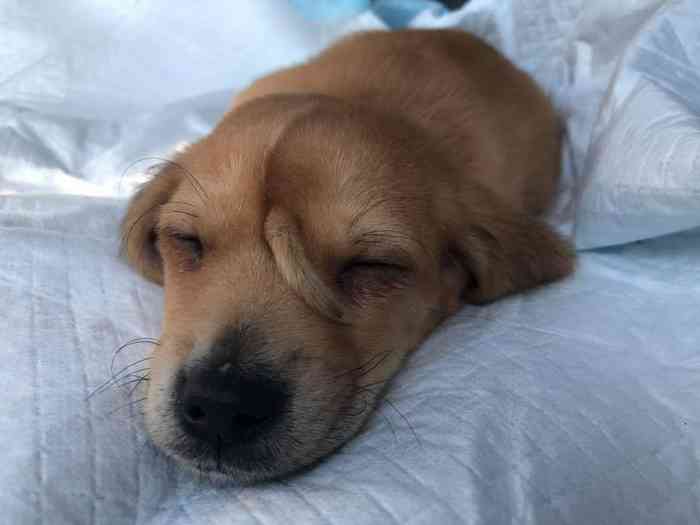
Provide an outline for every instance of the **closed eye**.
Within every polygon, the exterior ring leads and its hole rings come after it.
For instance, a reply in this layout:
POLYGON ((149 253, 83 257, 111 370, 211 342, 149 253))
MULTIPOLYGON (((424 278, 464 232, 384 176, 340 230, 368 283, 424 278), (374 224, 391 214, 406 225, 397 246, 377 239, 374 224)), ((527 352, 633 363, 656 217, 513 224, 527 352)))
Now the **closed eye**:
POLYGON ((196 269, 200 262, 204 254, 204 246, 199 236, 193 233, 186 233, 181 231, 165 228, 160 232, 161 239, 165 239, 174 253, 182 271, 190 271, 196 269))
POLYGON ((373 297, 383 297, 393 290, 404 287, 408 282, 411 273, 409 267, 405 265, 392 260, 359 258, 350 260, 340 270, 337 281, 341 290, 357 302, 362 302, 373 297))
POLYGON ((203 252, 203 246, 201 241, 199 237, 195 235, 178 233, 176 234, 172 234, 172 238, 183 247, 197 256, 201 256, 203 252))

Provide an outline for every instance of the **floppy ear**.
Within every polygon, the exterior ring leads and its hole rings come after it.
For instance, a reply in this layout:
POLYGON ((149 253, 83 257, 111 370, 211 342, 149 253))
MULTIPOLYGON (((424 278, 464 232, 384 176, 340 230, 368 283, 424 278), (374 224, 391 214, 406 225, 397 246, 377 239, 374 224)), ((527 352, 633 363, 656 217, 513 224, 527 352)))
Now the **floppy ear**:
POLYGON ((466 221, 457 229, 452 228, 452 250, 466 271, 467 281, 462 293, 463 300, 468 303, 481 304, 490 302, 509 294, 520 292, 564 277, 574 270, 575 256, 571 246, 542 221, 529 215, 512 210, 497 202, 488 202, 488 208, 472 213, 467 212, 466 221))
POLYGON ((152 180, 148 182, 132 197, 125 217, 121 226, 121 251, 131 266, 149 280, 162 284, 162 261, 157 245, 157 233, 156 228, 160 206, 168 202, 178 183, 179 179, 176 173, 166 167, 157 174, 152 180))

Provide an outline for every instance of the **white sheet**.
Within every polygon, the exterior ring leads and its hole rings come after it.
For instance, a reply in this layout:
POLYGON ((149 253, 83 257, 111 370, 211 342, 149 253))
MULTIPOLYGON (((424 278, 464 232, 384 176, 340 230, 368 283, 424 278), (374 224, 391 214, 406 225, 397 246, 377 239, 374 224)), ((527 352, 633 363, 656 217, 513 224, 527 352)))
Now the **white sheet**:
MULTIPOLYGON (((29 5, 19 1, 0 4, 0 246, 0 293, 5 306, 0 318, 4 363, 1 372, 0 448, 4 458, 0 488, 0 523, 222 523, 553 523, 699 523, 700 511, 700 231, 582 254, 580 269, 571 280, 484 308, 466 308, 416 352, 367 431, 322 465, 288 482, 243 489, 207 485, 178 470, 145 444, 137 405, 127 406, 126 392, 111 390, 88 399, 86 395, 108 378, 113 349, 135 336, 157 336, 162 294, 128 270, 117 258, 117 225, 126 196, 142 177, 146 162, 128 167, 143 156, 164 154, 175 145, 205 133, 226 107, 231 92, 261 72, 307 55, 347 28, 312 28, 281 1, 211 2, 198 11, 163 2, 89 4, 78 1, 29 5)), ((540 80, 568 111, 569 153, 557 218, 565 229, 574 227, 574 205, 585 201, 592 172, 603 182, 604 166, 587 146, 611 131, 603 107, 618 111, 608 95, 618 89, 615 73, 627 48, 676 10, 687 15, 687 2, 619 1, 609 10, 606 3, 474 0, 460 12, 436 20, 427 12, 415 22, 420 25, 458 25, 488 37, 540 80)), ((658 230, 620 227, 624 241, 698 226, 692 221, 676 222, 662 210, 648 219, 658 230)), ((586 217, 592 243, 609 244, 603 225, 621 209, 586 217)), ((142 357, 148 348, 134 345, 119 355, 116 368, 142 357)), ((355 20, 350 28, 381 25, 367 14, 355 20)), ((686 125, 692 125, 692 104, 685 100, 686 125)))
POLYGON ((616 58, 614 75, 608 89, 594 128, 577 195, 576 238, 578 246, 586 248, 618 244, 684 230, 700 225, 700 164, 698 160, 698 134, 700 130, 700 36, 697 25, 700 18, 700 2, 666 2, 654 8, 653 15, 646 19, 626 49, 616 58))

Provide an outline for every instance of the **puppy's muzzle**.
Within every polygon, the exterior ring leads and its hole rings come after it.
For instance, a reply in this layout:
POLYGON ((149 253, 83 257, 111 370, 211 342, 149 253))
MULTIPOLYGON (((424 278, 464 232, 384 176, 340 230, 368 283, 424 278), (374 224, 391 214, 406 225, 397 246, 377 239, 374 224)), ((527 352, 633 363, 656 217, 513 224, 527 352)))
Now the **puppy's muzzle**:
POLYGON ((175 393, 177 418, 184 431, 193 439, 220 449, 234 448, 238 445, 253 445, 272 431, 285 414, 290 398, 289 385, 270 367, 260 364, 241 364, 230 349, 216 345, 210 356, 183 369, 179 374, 175 393))

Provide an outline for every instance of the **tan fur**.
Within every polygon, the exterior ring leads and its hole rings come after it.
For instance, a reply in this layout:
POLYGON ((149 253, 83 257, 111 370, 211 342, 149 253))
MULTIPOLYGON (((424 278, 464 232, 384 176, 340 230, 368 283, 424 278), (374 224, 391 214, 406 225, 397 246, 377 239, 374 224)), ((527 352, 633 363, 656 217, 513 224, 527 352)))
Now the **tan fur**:
POLYGON ((563 277, 573 269, 572 250, 538 218, 550 205, 558 176, 560 131, 555 112, 536 85, 492 48, 461 31, 402 31, 359 34, 342 41, 307 63, 269 75, 242 92, 214 131, 176 158, 134 198, 124 223, 125 251, 130 263, 148 278, 165 285, 165 307, 162 342, 155 352, 146 412, 149 429, 157 444, 188 464, 192 460, 173 451, 174 425, 168 396, 176 371, 208 348, 226 327, 248 323, 265 335, 265 343, 254 353, 286 373, 296 388, 289 425, 285 433, 268 438, 281 452, 274 465, 253 474, 228 466, 224 473, 243 481, 282 475, 319 459, 349 439, 367 418, 380 392, 362 386, 385 382, 395 374, 406 355, 463 302, 484 303, 563 277), (202 239, 202 259, 193 258, 190 245, 177 239, 182 233, 202 239), (392 266, 345 270, 357 259, 387 262, 392 266), (366 365, 366 373, 353 375, 346 372, 366 365), (351 411, 362 400, 366 409, 351 411))

